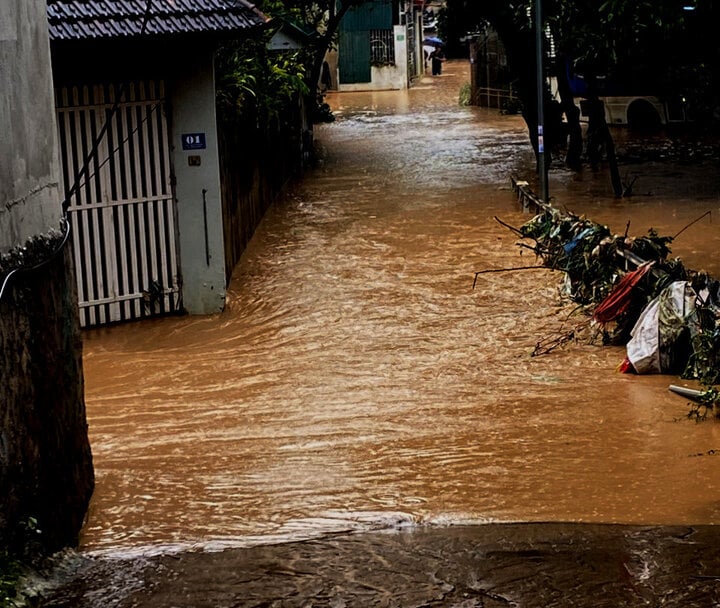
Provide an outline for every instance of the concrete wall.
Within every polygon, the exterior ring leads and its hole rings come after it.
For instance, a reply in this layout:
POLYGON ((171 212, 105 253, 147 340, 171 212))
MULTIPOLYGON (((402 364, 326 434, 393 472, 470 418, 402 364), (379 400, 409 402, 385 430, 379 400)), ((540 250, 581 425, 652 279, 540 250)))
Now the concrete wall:
POLYGON ((0 389, 3 393, 0 408, 0 547, 26 552, 53 552, 65 546, 76 544, 94 487, 92 456, 88 439, 85 407, 83 393, 82 349, 70 247, 66 246, 47 266, 33 272, 20 274, 10 283, 0 303, 0 389), (39 534, 28 530, 27 523, 37 521, 39 534))
POLYGON ((177 61, 183 68, 176 73, 171 92, 173 161, 175 174, 184 308, 192 314, 209 314, 223 310, 225 297, 225 281, 222 206, 212 53, 208 51, 195 53, 177 61), (205 149, 183 150, 183 135, 204 133, 205 149))
POLYGON ((0 250, 12 252, 0 265, 0 284, 9 271, 24 269, 30 256, 43 267, 31 271, 15 272, 0 299, 0 547, 20 551, 37 550, 52 551, 76 541, 93 488, 94 480, 85 413, 80 337, 71 250, 58 230, 61 216, 61 192, 45 0, 0 0, 0 211, 0 250), (27 524, 35 519, 41 533, 27 537, 27 524))
POLYGON ((6 251, 12 247, 24 243, 30 236, 58 227, 62 211, 56 136, 49 55, 49 42, 47 29, 46 4, 43 0, 0 0, 0 125, 2 129, 0 136, 0 242, 0 251, 6 251))

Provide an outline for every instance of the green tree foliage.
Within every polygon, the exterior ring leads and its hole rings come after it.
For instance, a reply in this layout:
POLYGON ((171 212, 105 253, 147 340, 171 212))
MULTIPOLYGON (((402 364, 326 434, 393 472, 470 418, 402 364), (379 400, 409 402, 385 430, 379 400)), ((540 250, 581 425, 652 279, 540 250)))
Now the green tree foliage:
MULTIPOLYGON (((556 145, 566 148, 566 165, 575 170, 580 168, 583 145, 578 113, 568 79, 569 73, 583 76, 589 88, 586 95, 593 110, 588 131, 588 152, 591 163, 596 164, 603 148, 610 162, 616 196, 622 196, 624 191, 614 160, 614 146, 597 99, 601 95, 654 95, 671 102, 684 101, 688 117, 703 129, 720 126, 720 88, 718 81, 720 50, 712 30, 719 21, 712 0, 543 0, 543 30, 551 34, 556 54, 552 62, 547 52, 550 45, 546 43, 545 73, 556 76, 560 97, 560 105, 546 91, 545 136, 547 149, 556 145)), ((497 0, 447 0, 446 13, 442 21, 445 38, 451 42, 474 31, 479 34, 489 25, 498 32, 506 48, 509 66, 533 145, 537 151, 537 104, 533 15, 535 3, 531 0, 517 2, 497 0)))
POLYGON ((319 32, 324 30, 324 24, 328 17, 332 2, 327 1, 323 2, 315 2, 303 0, 261 0, 255 3, 265 14, 273 18, 281 18, 298 24, 310 30, 319 32))
POLYGON ((559 50, 575 60, 576 68, 592 76, 604 76, 610 81, 639 93, 669 96, 675 94, 690 96, 699 81, 705 88, 703 95, 713 95, 716 88, 712 86, 713 66, 717 69, 719 56, 712 29, 718 23, 712 0, 648 0, 631 2, 627 0, 608 0, 599 4, 592 2, 571 2, 567 0, 545 0, 547 20, 559 50))
POLYGON ((305 68, 305 81, 312 94, 316 92, 323 62, 326 53, 334 41, 341 21, 347 11, 370 0, 264 0, 257 3, 258 7, 271 17, 278 17, 288 19, 315 33, 311 40, 305 55, 307 62, 305 68))
POLYGON ((272 20, 266 29, 247 39, 228 43, 219 50, 216 59, 217 99, 220 117, 224 124, 241 123, 258 131, 280 125, 287 117, 288 104, 297 101, 301 96, 307 99, 306 107, 311 119, 321 115, 322 101, 317 95, 319 77, 326 52, 333 42, 341 20, 348 10, 369 0, 259 0, 255 5, 272 20), (266 46, 274 32, 285 21, 306 32, 305 48, 292 51, 268 51, 266 46))
POLYGON ((280 120, 287 105, 295 96, 307 93, 305 61, 301 51, 268 52, 266 48, 267 34, 256 38, 227 44, 219 50, 216 60, 218 108, 223 118, 228 119, 242 115, 254 116, 258 123, 264 123, 280 120))
POLYGON ((304 95, 310 102, 306 105, 313 116, 316 112, 318 82, 325 54, 333 41, 342 18, 351 7, 361 4, 367 0, 259 0, 255 5, 271 19, 270 27, 253 37, 226 44, 219 50, 216 61, 218 107, 223 121, 252 120, 257 128, 266 123, 272 124, 283 120, 283 111, 291 100, 304 95), (307 32, 306 48, 294 51, 267 51, 266 46, 271 36, 283 22, 288 22, 307 32))
POLYGON ((0 548, 0 608, 18 608, 30 605, 28 600, 33 599, 19 589, 21 577, 29 571, 37 570, 43 551, 38 541, 41 531, 37 526, 37 520, 33 517, 28 517, 13 530, 10 542, 0 548))
MULTIPOLYGON (((713 114, 719 106, 718 67, 720 63, 720 48, 715 39, 719 13, 711 0, 543 0, 544 25, 550 28, 558 54, 570 58, 575 69, 590 78, 602 77, 607 82, 613 82, 637 94, 653 94, 662 97, 677 95, 686 98, 697 119, 704 121, 719 119, 713 114)), ((512 69, 519 79, 529 72, 522 65, 535 58, 526 54, 527 48, 525 39, 532 28, 532 1, 506 2, 499 0, 447 0, 448 26, 453 25, 453 31, 446 32, 447 37, 457 37, 485 23, 490 23, 501 35, 513 62, 512 69)))
POLYGON ((20 571, 18 563, 14 559, 10 557, 5 549, 0 549, 0 608, 10 607, 16 596, 16 586, 20 571))

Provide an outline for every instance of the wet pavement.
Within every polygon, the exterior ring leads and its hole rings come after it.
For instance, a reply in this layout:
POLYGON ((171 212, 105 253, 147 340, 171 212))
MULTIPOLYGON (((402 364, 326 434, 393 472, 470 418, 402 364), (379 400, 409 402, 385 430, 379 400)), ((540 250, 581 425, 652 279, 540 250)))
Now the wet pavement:
POLYGON ((59 591, 43 590, 53 598, 42 605, 47 607, 78 608, 234 608, 241 607, 314 608, 375 607, 402 608, 446 607, 459 608, 641 607, 709 608, 720 604, 720 532, 714 527, 643 527, 549 523, 417 528, 350 535, 340 535, 309 541, 213 552, 190 552, 129 560, 66 558, 59 591))
MULTIPOLYGON (((329 96, 338 122, 316 129, 322 164, 269 210, 233 275, 225 311, 221 315, 160 319, 85 332, 86 399, 97 484, 79 550, 60 557, 41 587, 45 605, 58 607, 331 606, 715 606, 720 568, 714 524, 720 524, 719 426, 688 421, 688 404, 666 390, 678 378, 623 376, 614 371, 625 353, 580 340, 548 357, 529 357, 538 338, 566 329, 570 313, 558 294, 559 275, 548 271, 487 275, 472 289, 474 271, 529 263, 494 216, 517 226, 526 220, 509 189, 509 175, 531 176, 534 162, 521 118, 456 105, 459 88, 467 79, 467 63, 447 62, 442 78, 425 78, 409 92, 359 93, 329 96)), ((605 174, 552 172, 551 192, 563 204, 623 233, 629 220, 636 235, 651 227, 671 235, 720 201, 716 157, 683 166, 654 163, 623 167, 629 179, 636 177, 636 197, 615 201, 605 174)), ((703 221, 672 245, 689 266, 719 272, 720 225, 703 221)))

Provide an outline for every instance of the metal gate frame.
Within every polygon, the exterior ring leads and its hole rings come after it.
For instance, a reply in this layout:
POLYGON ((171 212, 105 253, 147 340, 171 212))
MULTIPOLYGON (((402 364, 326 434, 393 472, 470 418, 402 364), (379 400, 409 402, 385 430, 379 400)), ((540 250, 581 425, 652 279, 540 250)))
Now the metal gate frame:
POLYGON ((170 139, 165 108, 165 94, 163 81, 142 81, 122 85, 106 84, 59 88, 56 93, 59 137, 64 178, 67 196, 78 179, 68 210, 72 228, 81 325, 85 327, 170 313, 181 309, 181 297, 177 239, 177 225, 170 164, 170 139), (80 171, 107 119, 112 113, 112 117, 85 172, 80 176, 80 171))

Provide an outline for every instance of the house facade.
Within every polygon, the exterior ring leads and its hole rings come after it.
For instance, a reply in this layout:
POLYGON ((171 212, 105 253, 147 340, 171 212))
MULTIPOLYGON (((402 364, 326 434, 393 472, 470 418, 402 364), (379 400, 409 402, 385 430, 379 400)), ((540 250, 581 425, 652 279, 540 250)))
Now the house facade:
POLYGON ((91 326, 183 311, 193 314, 211 314, 224 308, 227 277, 219 143, 216 115, 213 56, 219 39, 240 37, 265 25, 268 19, 246 0, 139 0, 82 2, 78 0, 48 0, 47 12, 51 42, 60 151, 68 213, 75 236, 74 247, 81 325, 91 326))
POLYGON ((335 88, 340 91, 381 90, 399 90, 408 88, 413 80, 424 72, 422 48, 423 31, 422 20, 422 5, 412 0, 370 0, 348 10, 339 27, 339 45, 337 50, 328 54, 328 63, 334 76, 332 80, 335 88))

